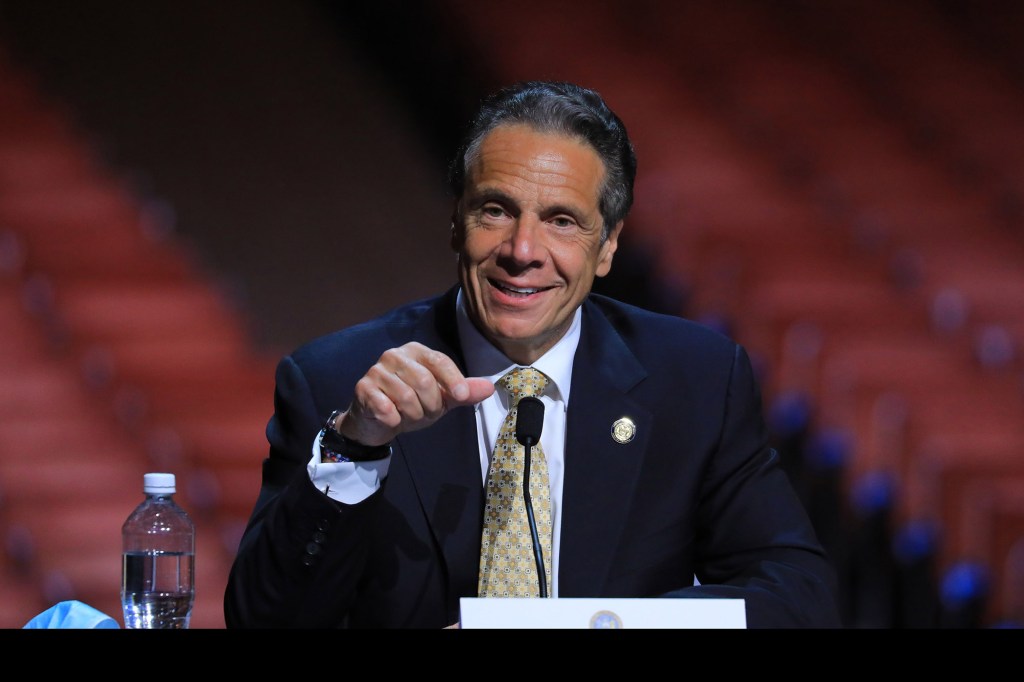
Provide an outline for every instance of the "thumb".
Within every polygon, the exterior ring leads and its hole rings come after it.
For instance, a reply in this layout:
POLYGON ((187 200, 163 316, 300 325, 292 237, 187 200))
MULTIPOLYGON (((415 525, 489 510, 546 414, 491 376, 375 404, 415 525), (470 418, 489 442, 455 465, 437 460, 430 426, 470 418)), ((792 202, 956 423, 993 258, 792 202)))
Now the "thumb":
POLYGON ((462 402, 467 405, 471 404, 475 404, 491 396, 496 390, 495 386, 489 379, 476 377, 471 377, 466 379, 467 384, 470 390, 468 398, 462 402))

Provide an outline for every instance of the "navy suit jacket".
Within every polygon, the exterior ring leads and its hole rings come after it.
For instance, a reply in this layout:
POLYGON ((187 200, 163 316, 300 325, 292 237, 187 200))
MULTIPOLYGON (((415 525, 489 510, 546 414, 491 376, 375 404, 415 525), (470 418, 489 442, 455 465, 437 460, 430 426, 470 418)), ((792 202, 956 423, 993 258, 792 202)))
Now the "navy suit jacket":
MULTIPOLYGON (((559 575, 559 597, 744 597, 749 627, 838 627, 834 574, 803 508, 767 441, 758 389, 745 349, 715 332, 681 318, 656 314, 593 294, 583 304, 582 334, 573 366, 571 402, 568 406, 559 575), (636 438, 622 445, 611 437, 612 423, 625 416, 636 422, 636 438)), ((413 340, 446 353, 465 371, 457 333, 454 288, 442 296, 401 307, 380 318, 315 340, 281 360, 276 377, 275 412, 266 429, 271 451, 264 462, 262 488, 232 568, 224 601, 228 627, 395 627, 440 628, 459 621, 459 597, 476 595, 484 496, 473 408, 455 408, 432 426, 396 437, 389 473, 380 490, 358 505, 338 504, 316 489, 305 472, 313 441, 332 409, 348 407, 357 381, 385 350, 413 340)))

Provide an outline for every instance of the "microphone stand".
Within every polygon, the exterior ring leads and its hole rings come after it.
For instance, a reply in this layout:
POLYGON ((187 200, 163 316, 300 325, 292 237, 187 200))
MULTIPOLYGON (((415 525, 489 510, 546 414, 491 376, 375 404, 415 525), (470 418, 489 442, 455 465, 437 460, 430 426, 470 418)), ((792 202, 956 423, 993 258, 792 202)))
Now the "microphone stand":
POLYGON ((539 595, 542 599, 547 597, 546 573, 543 560, 543 555, 539 540, 529 488, 532 441, 528 438, 525 444, 523 491, 524 502, 531 534, 533 549, 539 577, 539 595))
POLYGON ((528 396, 521 399, 518 405, 518 413, 516 427, 516 438, 524 447, 524 469, 522 486, 524 502, 531 534, 533 551, 539 579, 539 596, 543 598, 548 597, 546 574, 543 559, 543 550, 540 544, 529 489, 532 445, 539 443, 543 424, 544 404, 538 397, 528 396))

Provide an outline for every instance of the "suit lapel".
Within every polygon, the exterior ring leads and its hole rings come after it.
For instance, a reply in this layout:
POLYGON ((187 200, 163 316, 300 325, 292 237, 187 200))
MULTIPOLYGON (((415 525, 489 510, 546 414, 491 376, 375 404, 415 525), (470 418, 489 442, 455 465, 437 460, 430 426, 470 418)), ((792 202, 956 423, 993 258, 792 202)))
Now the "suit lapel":
POLYGON ((637 479, 651 432, 652 414, 632 399, 627 393, 646 376, 646 372, 601 311, 589 301, 584 306, 583 332, 574 362, 571 394, 566 427, 567 431, 560 540, 559 595, 563 597, 602 596, 608 572, 625 526, 637 479), (630 419, 635 426, 635 436, 627 443, 619 443, 612 436, 613 423, 622 418, 630 419))
MULTIPOLYGON (((404 434, 396 438, 396 449, 405 460, 422 509, 447 566, 449 585, 454 594, 476 594, 480 538, 482 529, 483 487, 474 410, 470 407, 462 407, 451 411, 430 428, 404 434)), ((458 340, 455 314, 456 288, 441 297, 414 330, 413 339, 431 348, 442 351, 454 359, 464 373, 465 366, 458 340)))
MULTIPOLYGON (((627 395, 630 390, 646 376, 646 372, 601 311, 591 302, 584 303, 584 326, 574 363, 568 418, 560 543, 559 594, 564 597, 601 595, 626 519, 651 430, 652 415, 627 395), (612 438, 612 425, 623 416, 632 420, 637 430, 633 440, 622 445, 612 438)), ((423 511, 446 563, 450 590, 459 595, 476 594, 483 504, 483 487, 474 410, 466 406, 452 411, 430 428, 401 435, 395 440, 396 451, 406 462, 423 511)), ((465 372, 455 317, 455 288, 435 304, 414 329, 414 339, 451 356, 465 372)))

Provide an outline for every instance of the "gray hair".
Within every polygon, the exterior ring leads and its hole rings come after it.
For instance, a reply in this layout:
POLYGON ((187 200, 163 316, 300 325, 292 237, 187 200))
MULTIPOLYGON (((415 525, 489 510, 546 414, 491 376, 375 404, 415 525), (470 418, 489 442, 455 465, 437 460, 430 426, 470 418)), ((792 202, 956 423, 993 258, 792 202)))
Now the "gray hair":
POLYGON ((501 89, 483 100, 449 168, 449 186, 456 199, 462 198, 469 165, 474 161, 484 138, 496 128, 505 125, 525 125, 539 132, 562 134, 579 140, 593 148, 603 163, 606 172, 599 199, 599 208, 603 220, 602 241, 608 236, 609 230, 626 217, 633 203, 633 188, 636 172, 636 159, 634 150, 623 123, 597 92, 571 83, 526 81, 501 89))

